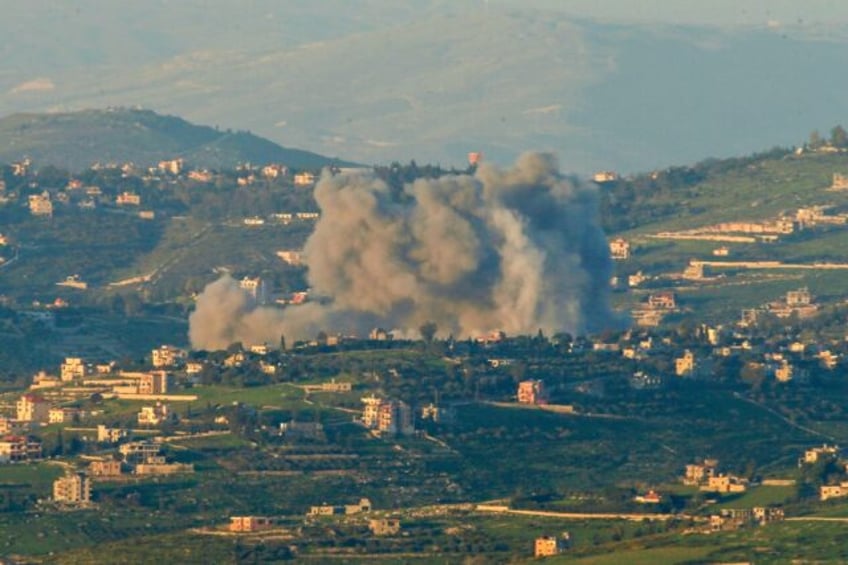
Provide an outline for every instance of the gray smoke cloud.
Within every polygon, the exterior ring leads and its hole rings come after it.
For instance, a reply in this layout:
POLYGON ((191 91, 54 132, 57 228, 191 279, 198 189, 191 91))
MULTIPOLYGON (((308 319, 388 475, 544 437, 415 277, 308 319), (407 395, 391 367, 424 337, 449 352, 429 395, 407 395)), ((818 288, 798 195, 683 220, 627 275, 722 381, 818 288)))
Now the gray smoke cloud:
POLYGON ((564 331, 574 334, 596 331, 617 324, 607 299, 612 266, 606 238, 599 224, 597 187, 562 176, 552 154, 526 153, 508 170, 483 163, 474 174, 418 180, 406 186, 400 195, 371 174, 324 175, 314 189, 321 216, 303 251, 313 294, 327 297, 327 301, 282 309, 253 306, 235 282, 227 276, 205 287, 190 318, 190 341, 196 349, 221 349, 236 341, 278 343, 281 334, 288 339, 314 338, 318 331, 365 334, 375 326, 415 333, 424 322, 436 322, 440 335, 481 336, 500 329, 510 335, 535 332, 540 329, 549 334, 564 331))

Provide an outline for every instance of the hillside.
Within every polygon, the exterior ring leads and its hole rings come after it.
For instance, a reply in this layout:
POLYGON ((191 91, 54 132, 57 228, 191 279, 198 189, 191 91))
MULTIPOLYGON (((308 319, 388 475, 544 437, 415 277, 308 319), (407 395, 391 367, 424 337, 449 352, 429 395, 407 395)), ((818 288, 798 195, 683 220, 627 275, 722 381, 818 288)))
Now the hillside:
POLYGON ((767 302, 781 299, 785 292, 806 286, 822 305, 836 305, 845 300, 844 273, 848 265, 848 191, 831 189, 835 176, 848 173, 848 152, 828 146, 815 150, 776 149, 745 157, 705 161, 689 166, 674 167, 602 184, 604 226, 610 237, 623 237, 630 245, 630 257, 615 262, 622 293, 615 295, 619 307, 626 309, 638 308, 652 291, 671 290, 677 294, 680 310, 668 320, 680 321, 680 311, 702 320, 725 323, 737 320, 742 309, 760 308, 767 302), (629 283, 629 277, 638 273, 645 276, 641 282, 629 283), (694 262, 704 265, 703 272, 686 269, 694 262))
POLYGON ((246 132, 220 131, 213 127, 194 125, 178 117, 161 115, 149 110, 127 109, 108 109, 104 110, 86 110, 72 113, 16 114, 0 119, 0 162, 11 162, 27 156, 39 164, 50 164, 73 171, 81 170, 96 162, 131 162, 143 166, 149 166, 161 160, 181 157, 196 167, 219 168, 232 168, 242 161, 260 165, 271 162, 284 163, 294 168, 318 168, 332 164, 347 164, 342 161, 302 150, 285 148, 265 139, 246 132))

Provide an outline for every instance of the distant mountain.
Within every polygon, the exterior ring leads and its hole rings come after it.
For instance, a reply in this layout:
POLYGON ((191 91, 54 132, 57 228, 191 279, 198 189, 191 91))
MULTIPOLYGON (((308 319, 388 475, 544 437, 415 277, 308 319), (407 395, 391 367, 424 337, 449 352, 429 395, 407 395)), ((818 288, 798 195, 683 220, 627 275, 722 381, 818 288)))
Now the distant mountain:
POLYGON ((213 127, 194 125, 178 117, 161 115, 149 110, 120 109, 88 110, 68 113, 16 114, 0 119, 0 162, 10 162, 26 156, 34 160, 37 166, 49 164, 73 171, 81 170, 97 162, 132 162, 141 166, 149 166, 162 160, 181 157, 193 166, 213 168, 230 168, 239 163, 248 162, 259 165, 272 162, 285 164, 295 168, 318 168, 332 164, 347 165, 352 163, 301 150, 285 148, 247 132, 220 131, 213 127))
POLYGON ((463 167, 469 151, 481 151, 489 162, 508 164, 522 151, 543 149, 557 152, 563 169, 579 173, 647 171, 703 158, 746 154, 774 144, 787 146, 848 117, 848 73, 836 72, 848 57, 848 9, 838 2, 771 2, 711 1, 707 10, 693 0, 647 2, 563 0, 379 0, 302 2, 297 0, 108 2, 103 0, 75 0, 69 3, 33 2, 0 22, 0 115, 23 112, 140 105, 201 123, 248 130, 278 143, 367 163, 424 162, 463 167), (735 25, 690 27, 654 24, 713 21, 723 15, 735 25), (603 21, 574 17, 580 13, 608 14, 603 21))

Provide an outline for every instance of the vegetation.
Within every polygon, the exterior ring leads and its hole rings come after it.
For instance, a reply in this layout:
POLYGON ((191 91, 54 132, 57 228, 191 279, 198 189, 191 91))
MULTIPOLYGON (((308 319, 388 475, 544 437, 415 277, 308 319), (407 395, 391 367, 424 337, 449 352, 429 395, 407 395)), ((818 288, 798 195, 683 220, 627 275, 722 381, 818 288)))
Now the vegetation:
POLYGON ((0 122, 0 161, 11 162, 27 157, 39 162, 74 171, 81 170, 95 163, 133 163, 143 167, 155 165, 162 160, 183 158, 197 167, 216 168, 232 168, 241 163, 250 162, 256 164, 283 163, 296 168, 313 169, 331 165, 345 165, 345 162, 301 150, 284 148, 274 143, 246 132, 221 131, 210 127, 193 125, 177 117, 160 115, 148 110, 116 108, 105 110, 86 110, 72 113, 18 114, 3 118, 0 122))

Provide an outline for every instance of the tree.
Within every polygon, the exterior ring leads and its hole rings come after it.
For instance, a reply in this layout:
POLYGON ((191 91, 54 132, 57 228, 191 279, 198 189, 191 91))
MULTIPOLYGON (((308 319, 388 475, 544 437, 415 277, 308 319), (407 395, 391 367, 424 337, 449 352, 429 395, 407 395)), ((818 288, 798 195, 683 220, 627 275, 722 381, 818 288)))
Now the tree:
POLYGON ((840 124, 831 129, 831 134, 830 143, 835 147, 843 148, 848 146, 848 133, 840 124))
POLYGON ((823 143, 821 136, 817 130, 813 130, 809 136, 809 140, 808 144, 811 149, 815 149, 821 147, 823 143))

